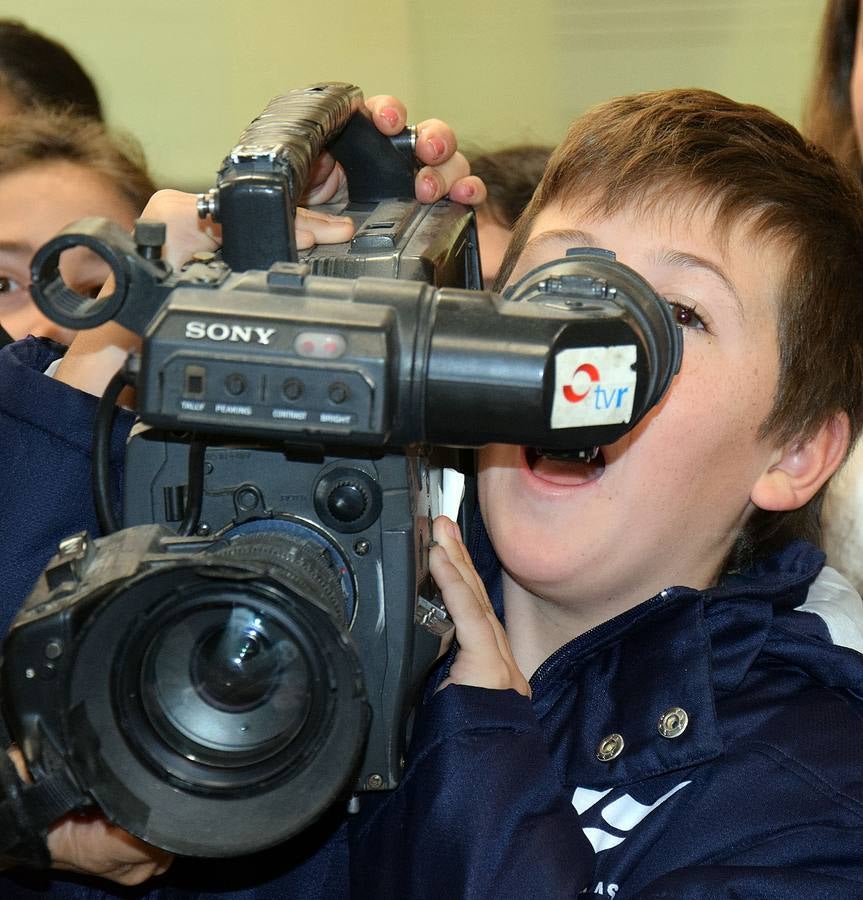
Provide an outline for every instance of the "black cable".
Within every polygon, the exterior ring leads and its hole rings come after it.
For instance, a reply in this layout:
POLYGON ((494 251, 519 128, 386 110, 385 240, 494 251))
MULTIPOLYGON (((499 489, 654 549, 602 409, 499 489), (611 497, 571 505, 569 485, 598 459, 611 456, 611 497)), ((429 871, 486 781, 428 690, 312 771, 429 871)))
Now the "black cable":
POLYGON ((132 383, 130 375, 122 367, 111 379, 99 402, 93 432, 91 463, 91 477, 94 503, 98 522, 102 534, 107 535, 119 530, 120 524, 115 516, 111 494, 110 449, 112 428, 116 411, 117 400, 124 387, 132 383))
POLYGON ((178 528, 178 534, 185 536, 193 535, 197 528, 201 513, 203 497, 204 466, 206 443, 193 437, 190 442, 188 457, 188 464, 187 487, 185 498, 185 506, 183 519, 178 528))

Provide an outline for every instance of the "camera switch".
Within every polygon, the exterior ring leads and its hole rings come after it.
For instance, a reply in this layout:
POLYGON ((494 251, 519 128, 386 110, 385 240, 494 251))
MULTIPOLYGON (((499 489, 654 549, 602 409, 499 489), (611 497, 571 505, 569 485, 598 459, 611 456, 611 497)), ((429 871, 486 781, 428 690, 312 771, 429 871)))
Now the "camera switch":
POLYGON ((334 382, 329 388, 328 395, 331 402, 335 404, 340 404, 346 402, 350 395, 350 392, 347 386, 339 382, 334 382))
POLYGON ((225 378, 225 388, 228 393, 233 396, 238 396, 246 392, 247 386, 247 382, 244 376, 238 373, 232 373, 225 378))
POLYGON ((302 381, 296 378, 288 378, 283 383, 282 388, 282 392, 285 398, 289 401, 296 401, 301 397, 304 391, 304 385, 302 381))
POLYGON ((184 395, 195 397, 203 397, 205 390, 205 379, 206 371, 203 366, 195 365, 186 365, 184 375, 184 395))

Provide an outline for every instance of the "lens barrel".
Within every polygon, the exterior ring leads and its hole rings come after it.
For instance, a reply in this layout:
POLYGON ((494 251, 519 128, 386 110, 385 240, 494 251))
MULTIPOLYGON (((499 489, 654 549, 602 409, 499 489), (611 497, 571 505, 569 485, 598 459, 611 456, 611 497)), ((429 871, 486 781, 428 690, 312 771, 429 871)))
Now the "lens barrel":
POLYGON ((308 825, 344 792, 356 770, 369 726, 361 666, 347 631, 353 597, 345 595, 346 565, 338 549, 316 530, 293 523, 257 523, 210 546, 207 552, 148 565, 100 603, 83 633, 71 672, 70 699, 74 722, 68 737, 75 765, 92 774, 91 794, 110 820, 147 841, 181 855, 228 856, 252 852, 287 839, 308 825), (110 678, 104 678, 107 652, 110 678))

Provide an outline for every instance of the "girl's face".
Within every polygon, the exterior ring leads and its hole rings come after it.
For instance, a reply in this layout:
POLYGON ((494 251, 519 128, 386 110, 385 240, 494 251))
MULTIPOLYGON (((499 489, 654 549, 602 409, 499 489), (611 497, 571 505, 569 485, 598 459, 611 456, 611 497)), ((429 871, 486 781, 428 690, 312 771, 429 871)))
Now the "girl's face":
MULTIPOLYGON (((130 230, 137 214, 131 203, 119 193, 108 179, 83 165, 62 161, 40 162, 0 177, 0 325, 15 340, 31 335, 48 337, 68 345, 75 332, 53 323, 42 314, 30 298, 30 261, 37 250, 67 225, 87 216, 103 216, 130 230)), ((95 296, 108 274, 108 267, 99 257, 83 248, 76 248, 61 255, 60 269, 66 283, 80 294, 95 296)))

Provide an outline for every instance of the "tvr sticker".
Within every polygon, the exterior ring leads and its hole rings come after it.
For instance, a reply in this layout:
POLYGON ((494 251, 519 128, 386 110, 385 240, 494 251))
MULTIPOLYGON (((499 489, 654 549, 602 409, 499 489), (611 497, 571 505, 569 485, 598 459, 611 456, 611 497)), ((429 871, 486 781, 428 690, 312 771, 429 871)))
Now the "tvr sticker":
POLYGON ((620 346, 567 349, 558 353, 555 360, 555 389, 550 426, 554 429, 584 426, 609 425, 629 422, 632 413, 637 379, 635 369, 637 350, 635 345, 618 345, 620 346))

